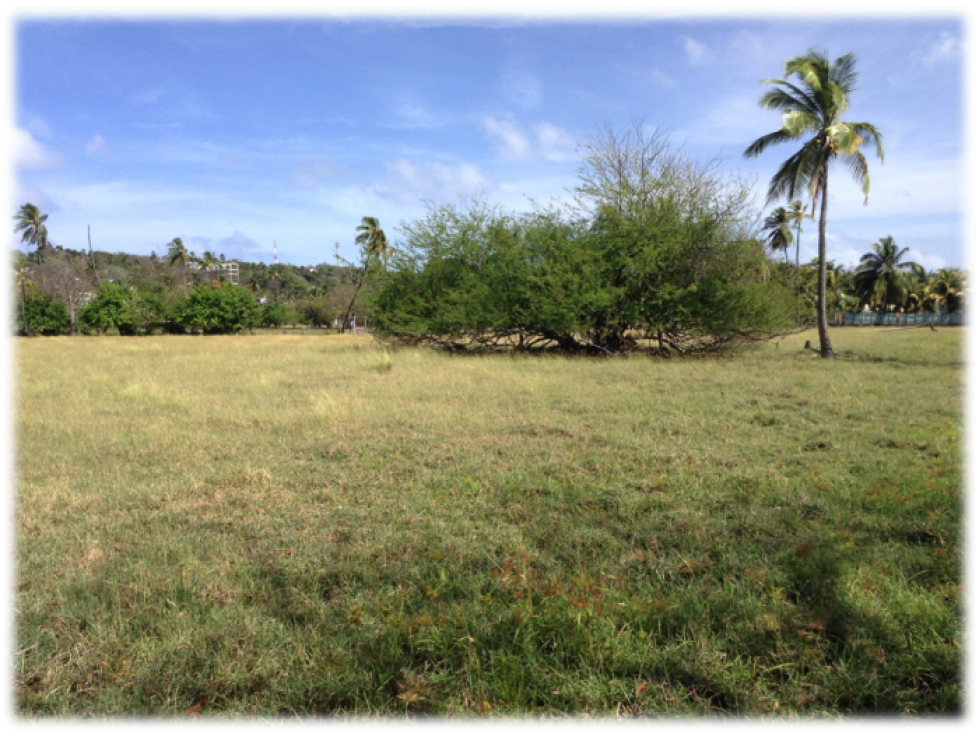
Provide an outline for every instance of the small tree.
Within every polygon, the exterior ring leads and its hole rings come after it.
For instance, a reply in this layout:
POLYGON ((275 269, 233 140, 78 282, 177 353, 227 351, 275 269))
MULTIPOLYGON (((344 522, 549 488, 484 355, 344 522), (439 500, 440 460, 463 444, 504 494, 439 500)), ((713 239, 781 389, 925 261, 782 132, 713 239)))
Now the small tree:
POLYGON ((215 287, 209 284, 195 287, 189 293, 174 309, 176 322, 192 331, 198 331, 206 334, 237 333, 245 329, 251 329, 259 323, 259 307, 253 296, 245 288, 226 282, 215 287))
POLYGON ((134 333, 136 321, 133 310, 134 293, 128 289, 115 283, 106 283, 100 288, 98 293, 92 301, 80 311, 80 320, 83 325, 97 330, 103 336, 109 328, 117 328, 121 335, 134 333))
POLYGON ((361 263, 353 268, 351 274, 355 287, 353 294, 341 321, 340 333, 343 333, 350 325, 350 319, 357 297, 368 278, 371 268, 379 262, 383 263, 385 271, 392 251, 385 233, 380 227, 378 218, 365 216, 356 229, 359 233, 355 239, 360 248, 361 263))

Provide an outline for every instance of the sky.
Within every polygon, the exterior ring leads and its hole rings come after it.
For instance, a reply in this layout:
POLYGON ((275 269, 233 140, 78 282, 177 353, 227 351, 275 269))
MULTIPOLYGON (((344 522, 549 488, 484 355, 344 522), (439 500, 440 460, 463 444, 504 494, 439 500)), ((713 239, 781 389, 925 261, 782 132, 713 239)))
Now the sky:
MULTIPOLYGON (((354 259, 356 228, 363 216, 376 216, 396 247, 400 224, 424 217, 427 201, 454 203, 475 195, 515 212, 531 210, 531 202, 570 201, 580 161, 580 147, 602 122, 624 129, 634 117, 671 130, 671 140, 695 157, 719 157, 723 168, 754 176, 760 214, 772 210, 763 200, 769 178, 796 147, 784 144, 749 162, 742 153, 753 140, 782 126, 779 114, 759 108, 764 78, 782 78, 784 60, 820 46, 833 58, 853 51, 860 77, 845 120, 873 122, 884 135, 885 162, 870 158, 871 188, 868 205, 843 166, 830 175, 828 259, 850 266, 888 234, 926 269, 965 266, 964 20, 960 16, 815 19, 800 16, 584 17, 371 17, 158 18, 19 16, 13 19, 14 173, 9 211, 29 201, 48 214, 49 240, 65 247, 87 248, 87 226, 96 250, 163 254, 175 236, 198 254, 208 250, 234 258, 272 263, 275 242, 280 261, 300 265, 334 262, 336 242, 343 258, 354 259)), ((807 222, 800 242, 803 263, 816 256, 816 223, 807 222)))

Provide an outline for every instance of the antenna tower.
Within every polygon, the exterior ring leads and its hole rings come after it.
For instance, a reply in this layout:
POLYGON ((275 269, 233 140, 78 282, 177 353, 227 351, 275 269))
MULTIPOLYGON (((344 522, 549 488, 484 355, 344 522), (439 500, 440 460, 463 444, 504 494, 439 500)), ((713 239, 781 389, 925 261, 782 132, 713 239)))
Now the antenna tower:
POLYGON ((278 264, 277 246, 277 242, 275 240, 273 244, 274 248, 274 264, 278 264))

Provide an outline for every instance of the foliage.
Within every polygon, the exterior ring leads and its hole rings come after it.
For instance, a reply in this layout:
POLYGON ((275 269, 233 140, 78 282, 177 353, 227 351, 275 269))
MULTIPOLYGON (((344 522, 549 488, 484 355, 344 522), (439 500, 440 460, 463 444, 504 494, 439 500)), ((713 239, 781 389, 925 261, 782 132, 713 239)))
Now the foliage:
POLYGON ((288 316, 288 310, 286 305, 275 301, 268 301, 260 307, 259 324, 264 327, 271 328, 278 327, 287 322, 288 316))
POLYGON ((41 250, 46 246, 48 231, 45 222, 48 218, 48 214, 42 214, 36 205, 29 203, 25 203, 14 217, 16 223, 14 231, 22 234, 21 242, 37 248, 38 264, 42 262, 41 250))
POLYGON ((379 221, 376 217, 364 216, 361 223, 356 227, 357 235, 354 241, 362 247, 369 256, 381 258, 382 262, 386 264, 391 253, 391 249, 384 231, 380 227, 379 221))
POLYGON ((640 126, 622 135, 603 130, 589 143, 578 194, 581 213, 573 215, 546 208, 522 215, 509 214, 478 200, 465 207, 431 206, 425 220, 402 226, 406 244, 388 272, 374 272, 377 292, 372 302, 374 330, 405 342, 426 342, 448 347, 527 348, 550 344, 566 350, 617 353, 642 348, 682 352, 710 352, 766 336, 789 325, 790 293, 780 282, 764 277, 764 251, 751 232, 750 188, 738 178, 719 174, 716 161, 698 162, 672 149, 661 131, 649 135, 640 126))
POLYGON ((68 309, 49 295, 44 295, 40 297, 28 300, 24 306, 27 313, 27 322, 32 331, 48 334, 57 334, 67 331, 69 326, 68 309))
POLYGON ((764 220, 763 231, 769 233, 764 242, 772 252, 784 251, 787 263, 788 259, 788 250, 794 238, 789 225, 795 220, 785 207, 778 207, 764 220))
POLYGON ((93 300, 81 310, 79 320, 84 326, 96 329, 101 335, 111 328, 115 328, 123 335, 130 335, 134 333, 137 322, 135 311, 135 305, 136 297, 133 291, 116 283, 105 282, 93 300))
POLYGON ((259 323, 260 309, 253 295, 245 289, 227 282, 218 281, 218 286, 210 284, 197 286, 188 293, 187 297, 175 306, 174 317, 176 322, 191 331, 212 334, 234 333, 253 328, 259 323))
POLYGON ((301 322, 313 326, 320 327, 330 325, 339 314, 338 308, 330 305, 325 296, 310 296, 297 301, 294 307, 301 322))
POLYGON ((885 236, 873 245, 873 250, 863 255, 854 282, 856 292, 862 304, 868 304, 872 307, 903 307, 909 295, 908 280, 901 275, 909 271, 921 271, 921 266, 916 263, 908 261, 900 262, 909 249, 905 247, 899 251, 896 244, 891 236, 885 236))
POLYGON ((924 302, 944 306, 949 313, 961 312, 964 308, 966 291, 966 282, 964 273, 960 269, 951 268, 939 270, 928 278, 924 294, 924 302))

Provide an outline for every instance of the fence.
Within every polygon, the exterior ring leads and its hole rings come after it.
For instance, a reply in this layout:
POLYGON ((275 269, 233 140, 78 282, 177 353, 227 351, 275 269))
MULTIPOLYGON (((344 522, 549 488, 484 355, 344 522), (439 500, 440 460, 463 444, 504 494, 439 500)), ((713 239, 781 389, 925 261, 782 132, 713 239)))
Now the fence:
POLYGON ((844 325, 867 326, 922 326, 930 323, 936 325, 949 325, 960 326, 965 324, 963 313, 906 313, 902 314, 892 313, 863 312, 855 314, 851 313, 845 314, 844 325))

